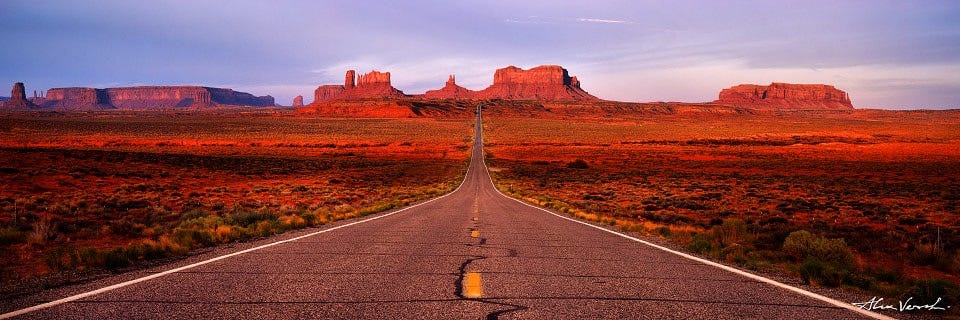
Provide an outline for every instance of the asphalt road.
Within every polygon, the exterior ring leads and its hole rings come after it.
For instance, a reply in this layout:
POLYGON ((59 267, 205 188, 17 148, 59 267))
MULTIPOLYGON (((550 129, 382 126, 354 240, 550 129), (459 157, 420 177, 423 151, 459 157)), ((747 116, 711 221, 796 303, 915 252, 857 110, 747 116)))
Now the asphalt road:
MULTIPOLYGON (((443 319, 510 318, 649 318, 653 319, 798 318, 836 319, 869 318, 862 314, 817 298, 666 251, 624 236, 548 213, 502 195, 494 188, 482 159, 481 138, 477 138, 466 179, 455 192, 421 205, 355 222, 333 226, 282 242, 235 252, 218 260, 145 272, 149 279, 134 279, 97 292, 74 296, 29 310, 15 317, 52 319, 227 318, 439 318, 443 319)), ((49 297, 34 302, 41 303, 65 297, 49 297)))

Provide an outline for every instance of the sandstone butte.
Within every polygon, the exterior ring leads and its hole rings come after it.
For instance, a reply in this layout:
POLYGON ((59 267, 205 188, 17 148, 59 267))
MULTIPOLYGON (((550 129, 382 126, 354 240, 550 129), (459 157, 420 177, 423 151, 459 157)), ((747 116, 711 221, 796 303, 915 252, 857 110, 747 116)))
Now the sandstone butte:
POLYGON ((34 98, 39 108, 59 110, 92 110, 115 109, 150 109, 184 107, 247 106, 275 106, 274 98, 270 96, 257 97, 248 93, 235 91, 231 89, 194 86, 139 86, 101 89, 77 87, 69 88, 52 88, 47 91, 44 98, 34 98))
POLYGON ((347 70, 345 77, 344 85, 321 85, 315 91, 314 101, 312 104, 338 99, 343 100, 377 99, 382 98, 401 98, 406 96, 403 92, 392 87, 389 72, 372 71, 364 75, 356 76, 355 70, 347 70))
POLYGON ((304 106, 303 101, 303 97, 302 95, 298 95, 293 99, 292 104, 293 107, 302 107, 304 106))
POLYGON ((4 110, 22 110, 36 107, 33 102, 27 99, 25 92, 25 87, 22 82, 18 82, 13 85, 10 99, 2 105, 4 110))
POLYGON ((485 89, 476 93, 474 98, 485 99, 530 100, 563 101, 601 101, 596 97, 591 95, 580 88, 580 81, 575 77, 569 76, 568 71, 560 66, 554 65, 543 65, 526 70, 513 66, 496 70, 493 84, 485 89))
POLYGON ((430 99, 473 99, 477 93, 456 84, 454 75, 450 75, 444 87, 440 89, 426 91, 422 96, 423 98, 430 99))
POLYGON ((743 84, 724 89, 720 92, 719 97, 714 103, 724 105, 763 110, 792 109, 797 110, 845 110, 854 109, 847 93, 830 85, 820 84, 802 84, 772 83, 767 86, 748 84, 743 84))
POLYGON ((518 100, 569 101, 599 101, 601 100, 581 89, 579 79, 569 76, 568 71, 560 66, 552 65, 545 65, 526 70, 513 66, 496 70, 492 85, 481 91, 472 91, 456 84, 455 77, 451 75, 442 89, 428 91, 421 95, 408 96, 391 86, 389 72, 383 73, 375 71, 356 77, 356 83, 354 83, 355 70, 350 70, 346 72, 344 85, 321 85, 315 91, 315 99, 312 105, 333 100, 348 100, 410 97, 432 99, 495 99, 518 100))

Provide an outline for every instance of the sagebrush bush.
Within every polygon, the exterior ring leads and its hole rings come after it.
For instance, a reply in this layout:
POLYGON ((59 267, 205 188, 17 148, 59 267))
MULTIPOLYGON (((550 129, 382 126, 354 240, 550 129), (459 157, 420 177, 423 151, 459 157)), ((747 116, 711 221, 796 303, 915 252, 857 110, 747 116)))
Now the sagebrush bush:
POLYGON ((568 168, 577 169, 585 169, 589 168, 589 166, 585 160, 581 159, 577 159, 573 161, 568 163, 567 163, 566 167, 568 168))
POLYGON ((926 304, 935 302, 938 298, 943 300, 939 305, 941 307, 955 305, 960 297, 960 287, 947 280, 935 278, 928 278, 924 279, 916 280, 910 288, 901 298, 904 299, 914 297, 914 302, 926 304))
POLYGON ((821 285, 830 286, 839 286, 845 277, 849 275, 854 266, 855 256, 843 239, 829 239, 822 236, 816 235, 804 230, 791 232, 785 240, 783 246, 783 251, 797 261, 802 261, 798 268, 802 279, 806 283, 816 282, 821 285))
POLYGON ((0 245, 8 245, 13 244, 22 243, 27 241, 27 233, 21 231, 16 228, 12 227, 6 227, 1 229, 0 230, 0 245))
POLYGON ((839 238, 829 239, 822 236, 816 235, 804 230, 791 232, 785 240, 783 246, 783 251, 798 261, 803 261, 810 257, 816 258, 823 262, 848 268, 852 267, 856 258, 853 253, 846 244, 844 240, 839 238))
POLYGON ((728 246, 734 244, 742 244, 749 239, 749 234, 746 223, 742 220, 738 219, 724 219, 721 225, 715 226, 712 229, 715 238, 720 242, 721 246, 728 246))

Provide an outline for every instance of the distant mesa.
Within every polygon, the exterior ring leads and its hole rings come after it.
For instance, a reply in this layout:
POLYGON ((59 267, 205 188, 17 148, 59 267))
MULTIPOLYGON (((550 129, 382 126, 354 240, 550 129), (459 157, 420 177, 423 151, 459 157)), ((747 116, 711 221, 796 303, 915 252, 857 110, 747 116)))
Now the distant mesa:
POLYGON ((513 66, 495 70, 493 85, 476 93, 475 98, 484 99, 529 100, 558 101, 600 101, 600 99, 588 93, 580 88, 580 81, 575 77, 569 76, 568 71, 560 66, 554 65, 543 65, 526 70, 513 66))
POLYGON ((555 65, 545 65, 526 70, 513 66, 496 70, 492 85, 481 91, 473 91, 456 84, 455 75, 450 75, 443 88, 429 91, 421 95, 407 95, 393 87, 390 82, 390 73, 373 71, 364 75, 355 76, 355 71, 350 69, 346 72, 344 85, 321 85, 315 91, 314 105, 333 100, 353 100, 409 97, 431 99, 493 99, 516 100, 561 101, 599 101, 601 100, 581 89, 579 80, 575 77, 571 77, 566 69, 555 65))
POLYGON ((854 109, 847 93, 830 85, 820 84, 792 84, 775 82, 767 86, 748 84, 743 84, 724 89, 720 92, 719 97, 714 103, 724 105, 763 110, 778 110, 782 109, 803 110, 843 110, 854 109))
POLYGON ((422 97, 429 99, 474 99, 477 93, 456 84, 454 75, 450 75, 444 87, 440 89, 426 91, 422 97))
POLYGON ((194 86, 139 86, 99 89, 78 87, 49 89, 40 107, 47 109, 66 110, 142 109, 181 108, 191 108, 225 106, 272 106, 276 104, 272 95, 258 97, 248 93, 235 91, 231 89, 194 86))
POLYGON ((332 100, 353 100, 370 99, 393 98, 402 98, 407 96, 403 92, 391 86, 391 76, 389 72, 372 71, 366 74, 357 76, 355 70, 348 70, 345 75, 344 85, 321 85, 315 91, 314 104, 332 100))
POLYGON ((11 94, 10 99, 3 104, 3 110, 24 110, 31 109, 36 107, 34 103, 27 99, 25 92, 25 85, 21 82, 17 82, 13 86, 11 94))
POLYGON ((302 95, 298 95, 293 99, 292 104, 293 107, 302 107, 304 106, 303 101, 303 97, 302 95))

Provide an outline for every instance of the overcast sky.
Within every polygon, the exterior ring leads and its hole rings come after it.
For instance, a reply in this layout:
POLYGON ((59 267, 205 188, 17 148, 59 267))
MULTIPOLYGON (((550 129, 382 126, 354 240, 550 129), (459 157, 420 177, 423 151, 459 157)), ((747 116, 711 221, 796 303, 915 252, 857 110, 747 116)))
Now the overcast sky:
POLYGON ((392 1, 226 1, 82 1, 0 0, 0 83, 4 89, 21 80, 29 91, 72 86, 99 87, 189 84, 231 88, 259 95, 271 94, 287 106, 295 95, 303 95, 309 104, 317 84, 341 84, 346 69, 391 71, 394 86, 410 94, 442 87, 448 75, 456 73, 458 84, 477 91, 491 84, 495 69, 511 65, 526 69, 543 64, 560 64, 581 80, 584 89, 600 98, 625 101, 713 101, 722 88, 742 83, 826 83, 848 92, 857 108, 960 108, 960 1, 562 1, 484 0, 392 1))

